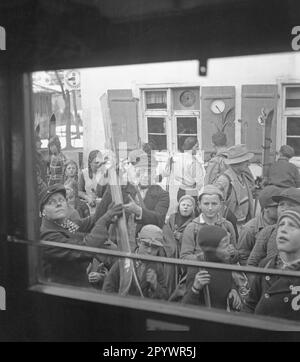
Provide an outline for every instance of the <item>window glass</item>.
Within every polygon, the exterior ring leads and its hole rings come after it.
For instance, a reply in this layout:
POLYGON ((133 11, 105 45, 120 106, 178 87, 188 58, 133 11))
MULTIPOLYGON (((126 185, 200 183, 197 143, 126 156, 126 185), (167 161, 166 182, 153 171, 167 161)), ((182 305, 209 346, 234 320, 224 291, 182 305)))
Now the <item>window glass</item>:
POLYGON ((300 87, 287 87, 286 90, 286 99, 285 106, 288 108, 299 108, 300 106, 300 87))
POLYGON ((167 107, 167 92, 165 91, 147 91, 145 92, 146 102, 146 109, 166 109, 167 107))

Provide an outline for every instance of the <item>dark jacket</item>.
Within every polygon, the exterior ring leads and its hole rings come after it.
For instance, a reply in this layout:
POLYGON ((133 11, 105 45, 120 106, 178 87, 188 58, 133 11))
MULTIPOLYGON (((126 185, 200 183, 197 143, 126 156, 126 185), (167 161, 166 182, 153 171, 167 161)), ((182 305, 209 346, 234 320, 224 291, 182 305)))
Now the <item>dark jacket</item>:
POLYGON ((273 185, 286 188, 292 187, 296 187, 296 188, 300 187, 300 175, 297 166, 289 162, 289 160, 285 157, 281 157, 270 167, 267 179, 267 184, 273 185))
MULTIPOLYGON (((153 263, 149 262, 145 262, 145 268, 139 281, 142 292, 144 297, 155 299, 167 299, 168 295, 166 283, 165 281, 163 268, 161 264, 153 263), (157 288, 154 292, 149 286, 149 284, 146 280, 146 274, 148 269, 152 268, 156 272, 157 276, 157 288)), ((119 293, 121 266, 120 261, 116 261, 113 265, 108 274, 104 282, 103 291, 110 293, 119 293)), ((132 279, 128 295, 140 296, 136 283, 132 279)), ((137 271, 137 264, 134 260, 134 266, 137 271)))
MULTIPOLYGON (((92 259, 94 255, 83 251, 78 251, 54 247, 46 247, 42 249, 42 256, 44 276, 50 281, 78 285, 88 285, 86 270, 89 263, 92 259)), ((99 218, 95 224, 93 216, 78 220, 77 223, 80 227, 76 233, 72 233, 52 221, 43 218, 41 227, 40 234, 42 240, 93 247, 106 248, 107 246, 106 242, 108 238, 107 225, 107 221, 105 217, 99 218)))
MULTIPOLYGON (((211 280, 208 286, 209 294, 211 303, 211 307, 222 309, 227 309, 227 303, 228 295, 231 290, 233 285, 232 274, 230 271, 216 270, 210 269, 208 271, 211 276, 211 280)), ((204 289, 201 290, 199 294, 197 294, 192 291, 192 287, 194 282, 195 276, 199 270, 199 268, 189 267, 187 275, 187 288, 186 293, 183 298, 182 302, 188 304, 201 305, 205 306, 204 289)))
POLYGON ((151 185, 148 189, 145 196, 144 200, 144 207, 142 207, 142 216, 141 220, 136 220, 137 224, 138 224, 137 229, 138 233, 144 225, 152 224, 162 228, 165 222, 165 218, 170 204, 170 200, 169 193, 161 188, 161 186, 157 185, 151 185))
MULTIPOLYGON (((265 274, 267 275, 256 275, 252 281, 250 292, 242 309, 245 312, 295 320, 300 320, 300 277, 290 277, 276 276, 265 274)), ((277 269, 277 260, 278 256, 276 256, 271 259, 264 260, 260 265, 261 267, 277 269)))

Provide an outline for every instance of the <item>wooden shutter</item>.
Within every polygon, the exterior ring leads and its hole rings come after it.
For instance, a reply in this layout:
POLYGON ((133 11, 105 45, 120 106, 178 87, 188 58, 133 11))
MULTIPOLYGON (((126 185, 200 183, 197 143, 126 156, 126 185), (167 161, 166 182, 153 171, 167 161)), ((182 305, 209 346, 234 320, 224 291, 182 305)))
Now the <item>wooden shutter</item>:
POLYGON ((274 116, 272 124, 272 129, 271 136, 272 140, 271 147, 271 156, 274 161, 275 156, 276 144, 277 107, 278 96, 277 89, 277 85, 270 85, 268 84, 264 85, 242 85, 242 118, 241 141, 247 145, 248 149, 256 154, 256 159, 261 160, 263 140, 263 128, 257 121, 263 107, 266 111, 274 109, 274 116))
MULTIPOLYGON (((225 105, 225 109, 223 113, 225 115, 230 108, 235 106, 235 86, 213 86, 209 87, 201 87, 201 128, 202 150, 203 148, 207 154, 213 151, 212 136, 217 130, 215 122, 221 127, 222 121, 222 114, 214 114, 211 110, 211 103, 215 100, 219 99, 224 101, 225 105)), ((235 109, 233 109, 228 118, 232 121, 225 129, 225 133, 227 137, 228 145, 229 146, 235 145, 235 127, 234 123, 235 115, 235 109)))
MULTIPOLYGON (((138 115, 138 100, 132 96, 132 90, 121 89, 116 90, 108 90, 107 95, 108 106, 110 114, 111 124, 113 134, 113 138, 115 142, 116 148, 118 149, 119 142, 127 142, 127 148, 132 149, 137 148, 139 143, 138 115)), ((106 137, 110 137, 109 133, 105 126, 106 137)))

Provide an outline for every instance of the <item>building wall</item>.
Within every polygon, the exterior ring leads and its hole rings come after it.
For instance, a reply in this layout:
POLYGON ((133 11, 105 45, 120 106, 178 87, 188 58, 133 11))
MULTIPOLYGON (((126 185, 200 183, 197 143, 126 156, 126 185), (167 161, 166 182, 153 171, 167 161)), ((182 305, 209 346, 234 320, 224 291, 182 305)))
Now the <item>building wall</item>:
MULTIPOLYGON (((87 69, 81 70, 81 81, 84 133, 84 160, 86 160, 88 152, 95 148, 103 149, 105 142, 104 129, 99 98, 109 89, 132 89, 134 97, 140 97, 139 88, 143 86, 153 84, 153 87, 164 84, 175 85, 219 86, 235 86, 235 119, 242 119, 242 85, 267 84, 274 85, 289 81, 300 81, 300 53, 289 53, 216 59, 209 60, 207 77, 199 76, 198 71, 199 65, 197 61, 145 64, 116 67, 108 67, 87 69)), ((242 142, 242 125, 236 121, 235 130, 235 143, 242 142)), ((281 121, 279 117, 277 124, 279 130, 281 121)))

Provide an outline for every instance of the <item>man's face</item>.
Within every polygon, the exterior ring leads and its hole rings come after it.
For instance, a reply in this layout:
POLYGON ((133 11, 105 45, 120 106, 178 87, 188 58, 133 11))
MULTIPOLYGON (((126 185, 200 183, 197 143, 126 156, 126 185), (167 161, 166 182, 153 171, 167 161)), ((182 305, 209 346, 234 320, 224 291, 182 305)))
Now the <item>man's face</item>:
POLYGON ((247 169, 249 165, 249 161, 246 161, 236 164, 231 165, 231 166, 234 170, 235 172, 240 174, 241 173, 245 171, 247 170, 245 169, 247 169))
POLYGON ((271 220, 275 223, 276 223, 278 216, 278 205, 271 205, 273 206, 266 207, 264 210, 265 215, 271 220))
POLYGON ((149 181, 148 168, 142 168, 138 167, 140 168, 136 168, 136 177, 138 181, 138 185, 139 183, 141 187, 145 188, 149 186, 149 181))
POLYGON ((296 253, 300 251, 300 229, 298 224, 294 220, 287 216, 280 220, 277 231, 276 240, 278 250, 290 254, 296 253))
POLYGON ((57 193, 50 196, 47 202, 44 206, 43 213, 47 218, 48 219, 54 221, 62 220, 66 217, 67 213, 67 203, 65 198, 61 193, 57 193))

